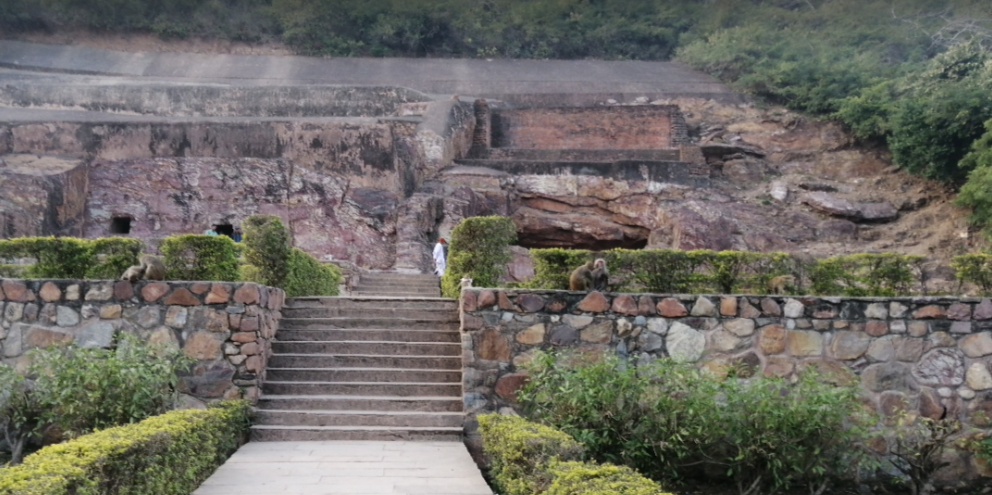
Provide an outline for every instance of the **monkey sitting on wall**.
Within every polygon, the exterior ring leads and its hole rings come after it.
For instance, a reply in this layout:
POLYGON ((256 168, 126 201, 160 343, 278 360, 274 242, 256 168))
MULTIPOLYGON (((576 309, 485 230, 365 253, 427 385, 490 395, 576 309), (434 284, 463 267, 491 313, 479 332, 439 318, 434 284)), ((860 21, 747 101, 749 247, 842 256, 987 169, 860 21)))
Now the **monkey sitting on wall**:
POLYGON ((471 288, 473 283, 473 279, 467 276, 464 276, 460 281, 459 287, 462 289, 467 288, 471 288))
POLYGON ((142 255, 140 258, 140 265, 135 265, 128 268, 121 277, 121 280, 127 280, 132 283, 142 279, 153 280, 165 280, 165 267, 163 263, 159 258, 149 255, 142 255))
POLYGON ((604 259, 600 258, 593 261, 589 262, 577 268, 571 273, 569 283, 569 288, 574 291, 585 290, 608 291, 609 273, 604 259))
POLYGON ((794 287, 796 280, 793 275, 783 275, 781 276, 774 277, 768 281, 768 288, 771 293, 780 295, 785 294, 788 288, 794 287))

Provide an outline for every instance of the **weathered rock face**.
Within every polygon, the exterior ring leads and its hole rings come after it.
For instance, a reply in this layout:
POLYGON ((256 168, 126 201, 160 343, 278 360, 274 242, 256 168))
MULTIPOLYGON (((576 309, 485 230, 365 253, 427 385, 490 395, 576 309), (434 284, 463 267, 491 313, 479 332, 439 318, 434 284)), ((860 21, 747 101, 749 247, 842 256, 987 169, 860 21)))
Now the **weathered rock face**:
POLYGON ((82 214, 86 201, 86 168, 81 160, 25 155, 0 155, 0 238, 48 235, 52 233, 63 233, 71 235, 81 235, 82 214))

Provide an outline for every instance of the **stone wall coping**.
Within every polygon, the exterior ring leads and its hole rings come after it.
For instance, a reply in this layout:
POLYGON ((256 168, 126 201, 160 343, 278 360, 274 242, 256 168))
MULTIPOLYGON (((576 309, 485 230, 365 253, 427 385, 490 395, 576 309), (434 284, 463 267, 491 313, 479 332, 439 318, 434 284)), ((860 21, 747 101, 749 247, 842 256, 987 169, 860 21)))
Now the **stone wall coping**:
MULTIPOLYGON (((694 301, 701 297, 708 298, 714 298, 731 297, 761 299, 768 298, 785 300, 790 299, 813 302, 820 300, 836 304, 846 301, 869 302, 908 302, 916 304, 931 303, 980 303, 989 297, 959 296, 924 296, 920 295, 879 297, 846 296, 804 295, 750 294, 733 293, 729 294, 714 293, 696 294, 633 292, 602 292, 605 297, 627 296, 638 297, 644 296, 653 297, 674 298, 683 301, 694 301)), ((463 289, 463 292, 471 292, 480 293, 484 291, 503 292, 508 295, 521 295, 525 294, 546 295, 564 294, 569 295, 587 295, 590 291, 578 291, 543 289, 482 288, 477 287, 463 289)))

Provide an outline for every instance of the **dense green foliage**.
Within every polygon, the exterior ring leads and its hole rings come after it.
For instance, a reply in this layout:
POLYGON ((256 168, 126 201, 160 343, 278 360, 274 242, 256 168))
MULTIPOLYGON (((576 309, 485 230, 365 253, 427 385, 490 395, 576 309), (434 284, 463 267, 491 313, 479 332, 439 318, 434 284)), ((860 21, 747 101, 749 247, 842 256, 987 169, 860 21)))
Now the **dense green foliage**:
POLYGON ((912 288, 921 284, 922 267, 923 257, 893 253, 864 253, 860 254, 835 256, 819 261, 812 267, 810 275, 812 292, 823 295, 868 296, 877 297, 903 295, 909 294, 912 288))
POLYGON ((791 487, 823 487, 868 461, 858 443, 865 438, 869 417, 864 415, 853 376, 821 376, 808 367, 795 383, 752 375, 753 370, 742 365, 729 369, 729 376, 722 380, 692 366, 665 359, 635 367, 610 356, 595 360, 557 357, 544 353, 531 362, 531 379, 518 396, 529 415, 544 423, 559 428, 581 442, 595 460, 628 465, 656 480, 673 483, 698 476, 719 480, 738 486, 742 493, 772 493, 791 487))
POLYGON ((550 427, 528 421, 520 417, 489 414, 478 417, 484 449, 491 462, 491 473, 502 494, 514 495, 663 495, 660 486, 627 467, 580 462, 584 451, 583 447, 567 434, 550 427))
POLYGON ((27 446, 28 441, 38 436, 45 423, 45 417, 48 412, 40 394, 36 393, 33 384, 25 374, 19 372, 12 367, 0 363, 0 432, 6 442, 6 447, 10 454, 11 463, 16 464, 20 462, 27 446))
POLYGON ((971 283, 976 285, 983 295, 987 295, 992 294, 992 255, 981 253, 972 253, 970 254, 957 256, 952 259, 952 266, 955 270, 956 276, 959 281, 965 283, 971 283))
POLYGON ((225 236, 213 236, 193 234, 166 237, 161 243, 160 249, 163 254, 167 280, 230 281, 238 280, 238 249, 232 238, 225 236))
POLYGON ((244 234, 243 241, 245 248, 245 258, 247 263, 257 268, 258 278, 257 282, 274 287, 282 287, 286 284, 286 280, 289 270, 288 264, 290 255, 290 233, 279 217, 272 215, 251 215, 243 223, 244 234))
POLYGON ((106 429, 67 442, 46 447, 27 457, 21 465, 0 470, 0 495, 188 495, 241 445, 247 429, 250 407, 244 400, 221 403, 206 410, 177 410, 146 419, 140 423, 106 429))
MULTIPOLYGON (((94 239, 83 239, 68 237, 27 237, 20 238, 0 240, 0 259, 31 258, 36 260, 35 264, 22 270, 23 276, 31 278, 80 279, 116 279, 130 266, 138 263, 138 256, 145 245, 140 240, 121 237, 113 237, 94 239)), ((12 267, 11 273, 16 273, 12 267)))
POLYGON ((31 371, 36 377, 34 387, 46 409, 46 421, 58 425, 68 436, 76 436, 107 427, 136 422, 150 416, 164 412, 173 407, 178 380, 177 373, 186 370, 190 361, 175 347, 151 346, 128 334, 120 334, 118 342, 110 349, 77 347, 72 345, 35 351, 32 355, 31 371))
POLYGON ((509 218, 496 216, 466 218, 452 230, 446 271, 441 281, 442 294, 447 297, 458 297, 460 289, 459 283, 462 277, 468 277, 473 279, 475 287, 496 287, 500 276, 504 273, 507 262, 511 259, 510 244, 516 240, 516 227, 509 218))
POLYGON ((288 273, 285 286, 283 288, 286 292, 287 297, 310 296, 335 296, 339 294, 339 285, 343 278, 339 267, 333 264, 323 264, 305 252, 297 248, 292 248, 289 255, 288 264, 288 273))

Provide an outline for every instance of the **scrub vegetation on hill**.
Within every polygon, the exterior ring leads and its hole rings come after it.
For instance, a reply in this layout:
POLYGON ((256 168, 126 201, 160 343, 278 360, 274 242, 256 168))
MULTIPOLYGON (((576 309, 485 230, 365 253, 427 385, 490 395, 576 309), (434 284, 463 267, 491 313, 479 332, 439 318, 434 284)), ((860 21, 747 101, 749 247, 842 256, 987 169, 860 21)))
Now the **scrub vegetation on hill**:
POLYGON ((811 115, 840 121, 863 143, 888 147, 896 164, 919 175, 963 188, 959 203, 974 210, 973 221, 981 227, 992 227, 992 34, 992 3, 984 0, 404 0, 7 0, 0 2, 0 31, 57 30, 68 27, 113 32, 152 32, 166 38, 203 37, 262 43, 277 40, 300 54, 338 56, 494 57, 513 58, 680 60, 724 80, 744 92, 811 115))

